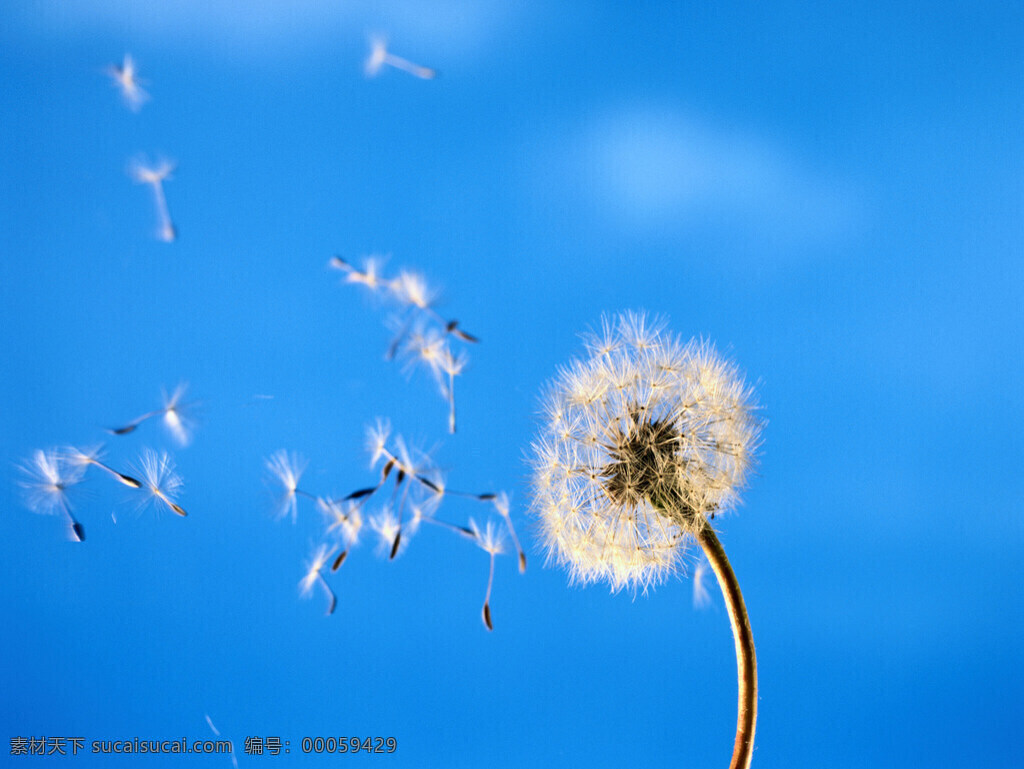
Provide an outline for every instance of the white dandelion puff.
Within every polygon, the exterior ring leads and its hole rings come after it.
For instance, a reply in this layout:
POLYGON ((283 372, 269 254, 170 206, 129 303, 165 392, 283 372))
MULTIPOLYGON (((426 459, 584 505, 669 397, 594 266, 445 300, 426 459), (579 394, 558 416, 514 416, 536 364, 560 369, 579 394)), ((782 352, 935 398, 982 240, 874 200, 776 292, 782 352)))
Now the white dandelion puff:
POLYGON ((298 488, 298 484, 307 464, 306 460, 299 454, 282 450, 278 450, 267 459, 265 465, 271 476, 283 487, 283 492, 276 503, 275 518, 280 519, 290 515, 294 524, 297 518, 297 497, 301 495, 316 499, 298 488))
POLYGON ((381 36, 373 36, 370 41, 371 50, 364 63, 364 72, 367 77, 375 77, 384 66, 389 66, 406 72, 421 79, 434 79, 437 75, 436 70, 412 63, 408 60, 390 53, 387 47, 387 39, 381 36))
POLYGON ((326 614, 331 615, 336 608, 337 600, 336 596, 322 575, 322 571, 332 555, 330 548, 327 544, 321 544, 315 550, 307 565, 307 571, 299 584, 301 597, 309 597, 315 584, 320 584, 322 588, 328 595, 329 603, 326 614))
POLYGON ((550 430, 534 447, 534 512, 539 518, 549 556, 569 568, 571 578, 584 583, 607 579, 613 589, 646 587, 679 570, 686 547, 714 516, 735 506, 752 463, 760 429, 750 392, 733 365, 721 359, 710 345, 693 342, 686 346, 662 331, 663 323, 649 323, 643 316, 626 313, 586 340, 591 357, 563 368, 545 398, 544 411, 550 430))
POLYGON ((644 589, 679 570, 687 543, 698 542, 723 591, 736 644, 739 691, 737 728, 732 767, 748 767, 752 754, 757 705, 756 660, 750 624, 736 577, 710 522, 718 514, 735 507, 754 460, 762 423, 755 413, 754 395, 733 364, 720 357, 709 343, 683 341, 665 332, 663 323, 640 314, 627 313, 602 322, 601 330, 584 338, 590 356, 561 368, 544 397, 545 432, 533 445, 533 513, 537 516, 549 558, 567 567, 572 580, 583 582, 608 581, 613 591, 626 587, 644 589))
POLYGON ((133 112, 138 112, 143 104, 149 99, 149 95, 142 87, 143 81, 138 77, 135 62, 129 54, 125 54, 122 65, 109 65, 105 71, 111 78, 114 85, 118 88, 125 103, 133 112))
POLYGON ((176 473, 174 460, 165 452, 157 452, 148 448, 143 450, 138 467, 141 480, 141 489, 145 496, 140 505, 140 509, 150 505, 165 506, 176 514, 183 517, 187 516, 186 511, 176 503, 175 499, 180 492, 183 485, 182 478, 176 473))
POLYGON ((41 514, 61 514, 67 519, 71 538, 80 542, 85 540, 84 528, 74 517, 69 493, 72 488, 83 480, 85 465, 70 462, 62 452, 55 450, 48 451, 36 450, 28 461, 19 467, 25 477, 19 482, 24 491, 25 503, 32 511, 41 514))

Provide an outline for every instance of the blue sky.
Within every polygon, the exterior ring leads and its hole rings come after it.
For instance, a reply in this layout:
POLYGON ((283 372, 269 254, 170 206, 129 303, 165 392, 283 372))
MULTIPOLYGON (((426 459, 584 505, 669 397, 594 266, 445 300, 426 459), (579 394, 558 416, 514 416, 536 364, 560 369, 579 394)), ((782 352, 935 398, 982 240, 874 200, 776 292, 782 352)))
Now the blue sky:
MULTIPOLYGON (((755 381, 768 423, 757 477, 719 533, 743 587, 757 643, 761 691, 755 767, 1015 766, 1022 699, 1021 478, 1024 161, 1022 11, 1011 4, 729 4, 705 8, 675 4, 329 3, 261 1, 243 15, 221 2, 179 2, 157 9, 112 1, 23 3, 0 11, 0 341, 5 357, 0 428, 0 579, 4 581, 0 721, 10 736, 208 738, 207 713, 227 738, 276 735, 291 741, 290 757, 239 757, 240 765, 296 763, 302 737, 395 736, 397 753, 371 759, 404 765, 706 766, 726 762, 735 721, 735 658, 721 597, 698 612, 685 578, 638 597, 568 586, 563 572, 544 568, 528 519, 528 453, 541 385, 582 349, 577 335, 606 313, 638 308, 667 316, 676 334, 710 338, 755 381), (299 522, 276 521, 263 462, 276 449, 297 450, 310 461, 303 481, 317 494, 342 494, 372 482, 363 430, 378 416, 433 455, 454 488, 507 491, 531 564, 521 577, 509 555, 497 559, 490 634, 479 621, 487 554, 439 530, 421 531, 394 563, 362 544, 331 579, 339 610, 325 618, 322 596, 300 601, 297 586, 322 527, 312 506, 300 507, 299 522), (457 386, 459 432, 445 433, 446 406, 429 379, 386 360, 385 311, 326 265, 333 253, 352 259, 389 253, 388 269, 415 268, 444 291, 439 310, 482 338, 457 386), (111 464, 127 469, 146 447, 171 452, 183 477, 186 517, 132 513, 133 493, 92 474, 75 509, 89 539, 69 544, 56 517, 34 515, 23 504, 18 467, 38 448, 105 441, 111 464), (185 381, 199 406, 199 426, 188 448, 178 447, 152 422, 117 440, 103 431, 160 405, 160 389, 185 381), (126 173, 139 156, 178 163, 164 190, 179 240, 159 242, 151 193, 126 173), (390 69, 369 80, 361 72, 372 33, 386 33, 393 51, 441 72, 430 82, 390 69), (137 114, 124 107, 103 69, 131 53, 152 97, 137 114)), ((448 499, 443 511, 453 521, 483 514, 473 502, 448 499)), ((228 766, 226 756, 193 757, 195 765, 228 766)))

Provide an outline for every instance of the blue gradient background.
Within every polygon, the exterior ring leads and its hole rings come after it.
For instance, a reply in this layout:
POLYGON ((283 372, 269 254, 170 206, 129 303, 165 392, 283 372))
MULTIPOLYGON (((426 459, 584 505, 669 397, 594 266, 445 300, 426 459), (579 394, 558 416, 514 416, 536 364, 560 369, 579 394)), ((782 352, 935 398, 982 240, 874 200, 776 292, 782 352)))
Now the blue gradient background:
MULTIPOLYGON (((367 484, 363 427, 378 415, 435 452, 453 487, 507 489, 527 540, 528 450, 540 385, 581 348, 576 335, 606 312, 637 308, 667 315, 678 334, 712 338, 755 380, 769 421, 761 465, 740 512, 721 521, 720 534, 743 586, 757 642, 761 690, 755 767, 1021 767, 1017 735, 1024 715, 1022 548, 1022 247, 1024 243, 1024 13, 1014 3, 768 4, 589 4, 253 2, 245 12, 194 0, 150 8, 123 0, 71 3, 10 3, 0 10, 0 330, 4 370, 0 416, 0 722, 4 736, 210 738, 204 713, 240 748, 250 734, 291 740, 289 757, 238 758, 241 766, 297 764, 302 736, 396 736, 397 754, 320 759, 397 766, 724 766, 733 744, 736 661, 720 595, 708 611, 693 610, 689 581, 667 583, 646 597, 571 587, 534 549, 525 577, 507 555, 498 561, 490 635, 479 620, 487 556, 439 531, 423 531, 392 564, 361 547, 332 580, 341 600, 335 617, 296 593, 320 521, 307 506, 296 525, 274 521, 262 462, 276 448, 296 449, 311 460, 303 485, 328 495, 367 484), (103 439, 102 429, 159 405, 159 389, 183 380, 202 405, 202 423, 190 448, 170 447, 154 423, 109 445, 111 461, 124 467, 145 446, 174 449, 190 517, 127 515, 119 489, 94 476, 78 511, 89 541, 66 543, 58 519, 34 515, 22 506, 16 466, 38 448, 103 439), (374 250, 392 254, 390 265, 418 268, 444 289, 443 311, 483 338, 459 387, 460 432, 445 435, 445 406, 428 382, 382 360, 388 338, 379 310, 325 267, 332 252, 355 258, 374 250), (124 172, 139 153, 179 162, 166 191, 179 242, 157 242, 150 195, 124 172), (368 81, 360 69, 372 31, 388 33, 394 51, 442 71, 432 83, 389 70, 368 81), (153 98, 137 115, 124 108, 102 70, 131 52, 153 98)), ((227 756, 188 756, 188 766, 229 766, 227 756)), ((130 757, 56 761, 128 766, 130 757)), ((450 519, 478 512, 450 501, 450 519)))

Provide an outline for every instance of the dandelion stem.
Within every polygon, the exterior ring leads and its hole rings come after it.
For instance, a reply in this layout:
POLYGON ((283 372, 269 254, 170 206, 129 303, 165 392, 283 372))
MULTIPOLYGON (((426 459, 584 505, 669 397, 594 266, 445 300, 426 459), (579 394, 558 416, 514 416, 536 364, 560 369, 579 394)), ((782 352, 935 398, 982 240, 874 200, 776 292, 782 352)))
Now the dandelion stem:
POLYGON ((721 544, 710 524, 704 524, 696 536, 717 578, 724 597, 735 641, 738 676, 738 712, 736 736, 730 769, 747 769, 751 764, 754 740, 757 704, 757 681, 755 648, 749 619, 737 579, 721 544))

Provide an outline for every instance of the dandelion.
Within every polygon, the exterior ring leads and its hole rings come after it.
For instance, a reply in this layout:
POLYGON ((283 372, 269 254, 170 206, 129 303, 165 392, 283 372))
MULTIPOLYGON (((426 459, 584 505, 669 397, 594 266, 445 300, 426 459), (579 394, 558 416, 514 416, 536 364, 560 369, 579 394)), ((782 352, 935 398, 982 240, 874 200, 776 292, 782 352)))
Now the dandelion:
POLYGON ((181 477, 176 473, 173 459, 165 452, 158 453, 150 449, 144 449, 138 468, 142 478, 141 489, 147 495, 141 504, 141 508, 153 503, 160 503, 168 508, 178 515, 183 517, 187 516, 186 511, 177 504, 174 499, 178 494, 183 484, 181 477))
POLYGON ((300 592, 303 597, 308 597, 311 593, 314 585, 319 583, 328 595, 329 603, 326 614, 331 615, 335 609, 337 601, 336 596, 324 578, 321 572, 332 555, 328 545, 322 543, 314 552, 312 557, 307 566, 307 571, 300 583, 300 592))
POLYGON ((110 475, 119 482, 131 488, 140 488, 142 484, 135 478, 115 470, 102 461, 104 454, 102 446, 93 446, 83 449, 70 447, 64 451, 64 455, 70 464, 82 467, 83 471, 90 466, 94 466, 110 475))
POLYGON ((166 242, 173 242, 177 236, 177 231, 170 217, 163 188, 164 181, 169 180, 176 165, 168 161, 163 161, 155 166, 151 166, 140 160, 136 160, 129 169, 129 173, 136 182, 150 185, 153 190, 159 225, 157 234, 160 239, 166 242))
POLYGON ((503 539, 501 534, 494 529, 493 522, 489 520, 482 531, 474 520, 470 518, 470 526, 479 547, 489 554, 490 559, 489 576, 482 611, 482 618, 485 626, 489 631, 493 630, 490 608, 490 600, 493 584, 495 556, 503 552, 503 539))
POLYGON ((304 496, 314 500, 317 498, 312 495, 297 488, 307 463, 304 458, 293 452, 289 453, 285 450, 277 450, 266 462, 267 469, 283 488, 284 492, 277 502, 275 516, 278 520, 290 514, 293 524, 297 518, 297 496, 304 496))
POLYGON ((385 65, 399 69, 421 79, 434 79, 438 73, 433 69, 415 64, 403 58, 390 53, 387 49, 387 42, 385 38, 376 36, 371 39, 371 51, 364 63, 364 71, 367 77, 375 77, 385 65))
POLYGON ((149 99, 149 95, 141 86, 142 81, 138 78, 134 61, 129 54, 125 54, 122 65, 111 65, 106 68, 106 72, 112 79, 114 84, 120 91, 125 104, 134 112, 138 112, 142 105, 149 99))
POLYGON ((193 412, 195 404, 182 402, 187 388, 187 383, 179 383, 172 393, 168 394, 166 389, 161 388, 162 407, 142 414, 121 427, 107 429, 109 433, 116 435, 124 435, 132 433, 141 425, 152 418, 160 417, 165 428, 180 446, 185 447, 190 443, 195 426, 195 418, 193 412))
POLYGON ((42 514, 62 514, 67 518, 71 536, 75 541, 81 542, 85 540, 84 528, 73 515, 68 491, 82 480, 86 467, 70 462, 64 454, 54 450, 48 451, 36 450, 28 462, 22 465, 21 469, 26 477, 20 482, 25 492, 25 503, 32 511, 42 514))
POLYGON ((567 567, 572 580, 585 583, 607 580, 614 591, 624 587, 645 588, 678 571, 688 542, 699 543, 723 589, 736 642, 739 686, 739 712, 732 767, 748 767, 751 758, 756 714, 756 661, 750 625, 738 583, 710 521, 735 506, 753 461, 761 424, 755 416, 752 393, 732 364, 725 361, 706 342, 685 344, 643 315, 628 313, 603 322, 601 329, 585 338, 590 357, 563 366, 544 399, 545 434, 533 444, 533 513, 538 517, 549 558, 567 567))

